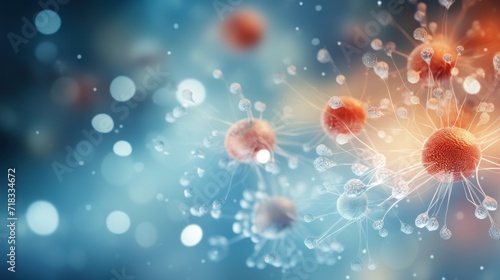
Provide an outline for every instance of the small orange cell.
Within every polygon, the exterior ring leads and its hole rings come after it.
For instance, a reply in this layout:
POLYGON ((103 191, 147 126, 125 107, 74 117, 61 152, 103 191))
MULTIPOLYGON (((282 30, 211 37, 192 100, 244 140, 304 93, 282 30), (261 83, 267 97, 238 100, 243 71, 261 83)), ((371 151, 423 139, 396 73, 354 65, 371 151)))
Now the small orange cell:
POLYGON ((276 140, 275 132, 271 125, 264 120, 256 119, 244 119, 237 122, 230 127, 225 138, 225 146, 230 157, 242 163, 249 163, 253 162, 258 152, 262 150, 266 150, 272 153, 276 140))
POLYGON ((335 139, 340 134, 353 135, 357 135, 364 129, 366 121, 367 114, 364 108, 364 103, 356 98, 345 96, 339 97, 339 102, 338 106, 333 106, 328 102, 322 114, 321 121, 323 130, 330 138, 335 139))
POLYGON ((429 85, 433 87, 434 81, 439 84, 450 79, 453 66, 455 65, 456 53, 447 43, 441 41, 437 41, 429 44, 422 44, 416 47, 409 55, 407 65, 408 70, 413 70, 419 73, 420 79, 420 83, 425 86, 429 85), (434 51, 429 64, 423 59, 421 54, 423 49, 430 47, 434 51), (443 58, 445 54, 450 54, 449 60, 448 62, 443 58), (429 68, 431 75, 429 78, 429 68))
POLYGON ((233 13, 227 18, 223 22, 221 26, 221 31, 224 41, 232 48, 236 50, 245 50, 253 48, 261 42, 265 29, 265 24, 260 14, 251 10, 241 10, 233 13))
POLYGON ((424 145, 422 152, 422 163, 427 172, 436 180, 440 182, 458 182, 470 177, 474 174, 481 158, 481 150, 474 135, 468 131, 464 129, 456 127, 446 127, 435 131, 427 140, 424 145))

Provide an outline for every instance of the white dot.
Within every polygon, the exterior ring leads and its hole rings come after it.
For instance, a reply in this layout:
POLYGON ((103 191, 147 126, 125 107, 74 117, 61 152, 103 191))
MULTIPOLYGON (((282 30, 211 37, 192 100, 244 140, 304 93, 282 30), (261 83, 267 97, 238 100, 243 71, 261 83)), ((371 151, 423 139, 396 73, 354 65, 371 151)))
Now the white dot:
POLYGON ((158 235, 158 233, 155 225, 150 222, 141 222, 137 227, 135 233, 135 239, 139 246, 146 248, 153 246, 156 242, 158 235))
POLYGON ((314 38, 313 40, 312 38, 312 45, 316 46, 319 45, 320 41, 318 38, 314 38))
POLYGON ((185 79, 179 83, 177 89, 176 93, 176 97, 179 103, 185 107, 196 106, 204 102, 206 94, 205 86, 199 81, 194 79, 185 79), (191 98, 193 102, 186 100, 183 94, 184 90, 189 90, 192 94, 191 98))
POLYGON ((173 27, 175 28, 173 29, 178 29, 179 28, 179 24, 178 23, 174 23, 173 27))
POLYGON ((118 234, 122 234, 129 230, 130 224, 130 220, 129 216, 125 213, 121 211, 112 211, 108 216, 106 220, 106 225, 108 229, 111 233, 118 234))
POLYGON ((36 201, 30 205, 27 211, 27 222, 29 227, 35 234, 42 235, 50 235, 58 228, 59 218, 57 210, 52 204, 46 201, 36 201))
POLYGON ((77 60, 78 58, 80 60, 82 57, 81 53, 80 55, 79 53, 77 56, 77 60))
POLYGON ((255 158, 258 163, 263 164, 267 163, 270 159, 271 158, 271 154, 269 150, 265 149, 261 149, 256 153, 255 158))
POLYGON ((319 12, 320 11, 322 10, 322 6, 320 5, 316 5, 315 8, 315 10, 319 12))
POLYGON ((128 156, 130 155, 132 151, 132 147, 127 141, 121 140, 115 143, 113 147, 113 151, 119 156, 128 156))
POLYGON ((119 76, 114 79, 113 80, 110 85, 110 92, 113 98, 117 101, 123 102, 127 101, 134 96, 136 89, 135 83, 129 77, 123 76, 119 76))
POLYGON ((58 14, 51 10, 46 9, 48 10, 43 10, 38 13, 35 18, 35 25, 38 31, 43 34, 48 35, 53 34, 59 30, 61 25, 61 20, 58 14))
POLYGON ((95 116, 94 116, 91 122, 92 125, 95 130, 101 133, 108 133, 113 130, 114 124, 113 120, 109 115, 105 114, 99 114, 95 116))
POLYGON ((199 226, 195 224, 191 224, 184 228, 182 232, 180 237, 182 244, 188 247, 191 247, 197 245, 201 240, 203 236, 203 232, 200 226, 199 226))

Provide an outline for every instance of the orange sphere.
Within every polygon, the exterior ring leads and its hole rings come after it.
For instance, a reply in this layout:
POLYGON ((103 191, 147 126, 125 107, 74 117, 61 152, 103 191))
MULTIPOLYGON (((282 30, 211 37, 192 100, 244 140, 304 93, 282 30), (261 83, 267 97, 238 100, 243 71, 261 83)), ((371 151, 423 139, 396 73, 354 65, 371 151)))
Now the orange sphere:
POLYGON ((422 44, 416 47, 409 55, 407 65, 408 70, 413 70, 419 73, 420 79, 420 83, 425 86, 429 85, 432 86, 436 82, 440 83, 447 80, 451 77, 451 70, 455 64, 455 60, 456 52, 451 49, 448 44, 438 41, 427 44, 422 44), (431 57, 429 65, 422 57, 421 54, 422 50, 427 47, 431 47, 435 53, 431 57), (450 63, 446 62, 443 57, 447 53, 452 55, 450 63), (429 81, 429 68, 432 76, 429 81))
POLYGON ((338 108, 334 109, 328 102, 322 114, 321 121, 323 130, 330 138, 335 139, 340 134, 353 135, 357 135, 364 129, 367 116, 363 102, 355 98, 347 96, 339 97, 342 104, 338 108))
POLYGON ((447 127, 435 131, 427 140, 422 151, 422 163, 427 172, 436 180, 440 182, 457 182, 463 180, 472 176, 475 172, 481 157, 481 151, 474 135, 468 131, 464 129, 456 127, 447 127))
POLYGON ((225 140, 225 147, 230 157, 240 162, 245 163, 253 162, 257 153, 261 150, 267 150, 271 153, 275 145, 276 141, 275 133, 270 124, 265 121, 258 119, 243 119, 232 125, 226 135, 225 140))
POLYGON ((227 18, 223 22, 221 26, 221 31, 224 41, 232 48, 238 50, 244 50, 253 48, 261 42, 265 29, 265 24, 260 14, 251 10, 241 10, 233 13, 227 18))

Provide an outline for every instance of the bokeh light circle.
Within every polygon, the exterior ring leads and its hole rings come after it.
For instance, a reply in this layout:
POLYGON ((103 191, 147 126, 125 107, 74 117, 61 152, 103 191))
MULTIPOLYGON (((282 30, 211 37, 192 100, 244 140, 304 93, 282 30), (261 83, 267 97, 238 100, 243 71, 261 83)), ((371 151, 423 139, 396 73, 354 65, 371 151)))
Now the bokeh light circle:
POLYGON ((50 35, 55 33, 60 29, 61 25, 61 20, 58 14, 55 12, 51 10, 46 9, 41 11, 36 15, 35 20, 34 22, 36 27, 39 32, 46 35, 50 35))
POLYGON ((110 85, 110 92, 112 97, 117 101, 123 102, 127 101, 133 97, 135 93, 136 89, 135 83, 129 77, 123 76, 119 76, 114 79, 113 80, 110 85))
POLYGON ((203 236, 203 232, 201 227, 195 224, 191 224, 191 225, 186 226, 181 233, 180 239, 181 239, 182 244, 186 246, 187 247, 192 247, 198 244, 201 240, 203 236))
POLYGON ((120 140, 115 143, 113 147, 113 150, 116 155, 121 156, 123 157, 128 156, 132 153, 132 147, 129 143, 129 142, 122 140, 120 140))
POLYGON ((158 232, 156 226, 150 222, 141 222, 137 227, 135 231, 135 239, 139 246, 146 248, 153 246, 156 242, 158 236, 158 232))
POLYGON ((112 118, 109 115, 105 114, 99 114, 95 116, 94 117, 91 122, 92 125, 95 130, 101 133, 108 133, 113 130, 114 126, 114 122, 112 118))
POLYGON ((200 81, 193 79, 185 79, 178 84, 176 94, 177 99, 180 104, 186 107, 190 107, 199 105, 203 103, 205 99, 206 95, 206 91, 204 85, 200 81), (184 90, 188 90, 192 92, 191 100, 187 100, 185 94, 183 94, 184 90))
POLYGON ((49 235, 53 233, 57 229, 59 222, 59 217, 57 209, 49 202, 40 200, 32 203, 29 207, 27 211, 26 217, 29 228, 37 235, 49 235))
POLYGON ((106 225, 108 229, 111 233, 118 234, 122 234, 126 232, 127 232, 130 227, 130 219, 128 215, 124 212, 120 211, 112 211, 108 216, 106 220, 106 225))

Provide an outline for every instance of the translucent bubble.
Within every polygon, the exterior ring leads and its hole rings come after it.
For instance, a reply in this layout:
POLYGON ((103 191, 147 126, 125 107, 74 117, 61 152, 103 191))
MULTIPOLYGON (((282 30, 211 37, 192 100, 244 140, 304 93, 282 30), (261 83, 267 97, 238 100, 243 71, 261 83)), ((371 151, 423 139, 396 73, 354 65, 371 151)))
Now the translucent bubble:
POLYGON ((50 35, 55 33, 60 29, 61 23, 61 19, 57 13, 51 10, 47 9, 39 12, 36 16, 34 22, 36 27, 39 32, 46 35, 50 35))
POLYGON ((303 218, 304 222, 309 223, 313 221, 314 220, 314 216, 310 214, 305 214, 303 218))
POLYGON ((370 46, 371 46, 373 50, 379 50, 383 49, 383 43, 380 39, 376 38, 372 40, 370 46))
POLYGON ((368 118, 373 118, 371 119, 378 118, 379 118, 383 116, 383 113, 379 107, 372 105, 367 108, 367 114, 368 118))
POLYGON ((409 186, 407 182, 403 180, 399 180, 396 185, 392 189, 392 195, 395 199, 400 200, 404 198, 408 195, 409 191, 409 186))
POLYGON ((349 136, 346 134, 341 133, 337 135, 335 140, 338 145, 343 145, 348 143, 349 141, 349 136))
POLYGON ((405 233, 406 234, 412 234, 414 230, 414 228, 411 224, 405 223, 401 223, 401 229, 400 227, 401 232, 405 233))
POLYGON ((280 72, 278 72, 273 75, 273 82, 276 84, 281 84, 285 82, 286 81, 286 77, 284 73, 280 72))
POLYGON ((356 175, 359 176, 360 176, 364 175, 369 168, 366 166, 359 162, 355 162, 351 167, 352 172, 356 175))
POLYGON ((435 98, 429 98, 427 101, 427 109, 432 110, 437 110, 439 106, 439 101, 435 98))
POLYGON ((49 235, 56 231, 59 223, 59 217, 57 209, 49 202, 40 200, 32 203, 28 208, 26 215, 26 219, 28 226, 35 234, 44 236, 49 235))
POLYGON ((129 142, 122 140, 118 141, 113 145, 113 150, 116 155, 121 156, 128 156, 130 155, 132 151, 132 147, 129 143, 129 142))
POLYGON ((206 91, 204 85, 200 81, 193 79, 185 79, 180 82, 177 86, 176 97, 177 101, 184 107, 191 107, 199 105, 203 103, 205 99, 206 95, 206 91), (186 100, 185 95, 187 94, 183 93, 187 90, 191 91, 191 96, 190 100, 186 100))
MULTIPOLYGON (((426 19, 426 13, 423 11, 417 10, 414 14, 414 19, 418 22, 422 24, 426 19)), ((414 36, 415 38, 415 33, 414 36)), ((417 39, 416 37, 415 39, 417 39)))
POLYGON ((431 217, 429 220, 429 221, 426 226, 427 230, 430 231, 436 231, 439 227, 439 223, 436 217, 431 217))
POLYGON ((416 105, 420 104, 420 100, 419 97, 415 96, 412 96, 410 99, 410 101, 412 105, 416 105))
POLYGON ((357 197, 364 193, 367 189, 367 187, 361 180, 357 179, 351 179, 345 183, 344 186, 344 193, 349 197, 357 197))
POLYGON ((379 76, 382 79, 386 79, 388 78, 389 70, 389 66, 386 62, 382 61, 378 61, 380 62, 377 62, 374 68, 374 70, 375 74, 379 76))
POLYGON ((427 46, 422 49, 420 54, 422 59, 428 64, 430 64, 432 56, 434 55, 434 49, 431 47, 427 46))
POLYGON ((323 144, 321 144, 316 147, 316 154, 319 156, 331 156, 333 155, 333 151, 325 145, 323 144))
POLYGON ((201 240, 203 236, 203 231, 201 227, 196 224, 191 224, 187 226, 182 230, 180 238, 183 245, 187 247, 192 247, 198 244, 201 240))
POLYGON ((390 99, 386 98, 384 98, 380 100, 380 109, 388 109, 391 103, 390 99))
POLYGON ((481 84, 472 76, 468 76, 464 79, 463 86, 464 90, 468 93, 473 95, 479 93, 479 92, 481 88, 481 84))
POLYGON ((293 169, 297 169, 299 164, 299 159, 296 157, 290 157, 288 160, 288 167, 293 170, 293 169))
POLYGON ((495 70, 500 71, 500 52, 496 53, 493 57, 493 65, 495 70))
POLYGON ((400 107, 396 109, 396 114, 398 117, 398 118, 402 119, 406 119, 408 116, 408 112, 405 107, 400 107))
POLYGON ((209 261, 210 260, 214 262, 218 262, 225 258, 227 256, 228 252, 229 243, 227 239, 223 236, 216 236, 214 237, 209 237, 208 241, 210 248, 207 254, 208 254, 209 261))
POLYGON ((378 153, 374 155, 372 159, 372 165, 376 168, 380 168, 385 167, 386 163, 386 157, 382 154, 378 153))
POLYGON ((447 240, 451 238, 452 234, 450 230, 445 226, 443 226, 440 231, 440 236, 442 239, 447 240))
POLYGON ((419 82, 420 78, 420 73, 412 69, 409 69, 407 73, 407 79, 411 84, 415 84, 419 82))
POLYGON ((461 56, 462 55, 464 51, 464 47, 461 45, 460 45, 456 47, 456 49, 458 56, 461 56))
POLYGON ((148 248, 152 246, 156 243, 158 236, 158 232, 156 227, 153 223, 149 222, 141 222, 137 227, 135 231, 135 239, 139 246, 143 247, 144 248, 148 248))
POLYGON ((341 98, 337 96, 332 96, 329 100, 329 106, 333 109, 335 110, 339 108, 344 106, 344 105, 341 98))
POLYGON ((267 108, 265 103, 264 103, 260 101, 256 101, 254 104, 254 109, 258 112, 264 112, 266 109, 267 108))
POLYGON ((482 205, 489 211, 495 211, 498 207, 498 205, 497 200, 492 197, 488 196, 484 196, 486 197, 483 199, 482 205))
POLYGON ((337 200, 337 210, 340 215, 345 219, 350 221, 355 220, 361 219, 367 214, 368 210, 368 199, 366 194, 362 194, 356 197, 351 197, 347 196, 344 192, 337 200))
POLYGON ((124 212, 122 211, 112 211, 108 216, 106 220, 106 225, 108 229, 111 233, 118 234, 122 234, 128 231, 128 230, 130 226, 130 219, 128 215, 124 212))
POLYGON ((440 5, 444 6, 447 9, 449 9, 451 6, 455 1, 456 0, 439 0, 440 5))
POLYGON ((337 75, 336 77, 336 81, 339 85, 343 85, 345 83, 346 79, 347 78, 343 75, 337 75))
POLYGON ((117 101, 124 102, 130 100, 134 95, 136 91, 136 87, 134 82, 129 77, 123 76, 119 76, 114 79, 113 80, 110 85, 110 92, 112 97, 117 101))
POLYGON ((481 219, 481 220, 487 218, 488 216, 488 211, 484 206, 480 206, 480 204, 478 207, 477 205, 474 213, 476 218, 481 219))
POLYGON ((393 52, 397 51, 396 50, 396 43, 392 41, 390 41, 385 44, 385 51, 387 56, 392 57, 393 52))
POLYGON ((290 75, 295 76, 297 74, 297 70, 295 65, 289 65, 287 68, 287 73, 290 75))
POLYGON ((425 212, 418 215, 415 221, 415 225, 419 228, 423 228, 426 227, 429 222, 430 217, 429 219, 428 213, 425 212))
POLYGON ((215 69, 212 74, 212 75, 214 78, 215 79, 222 79, 223 77, 223 72, 219 69, 215 69))
POLYGON ((317 244, 318 246, 318 242, 317 238, 309 237, 304 240, 304 243, 308 249, 312 249, 316 248, 317 244))
POLYGON ((447 64, 451 64, 453 58, 452 54, 448 53, 446 53, 443 55, 443 59, 447 64))
POLYGON ((494 223, 493 222, 489 230, 489 234, 491 238, 496 240, 500 239, 500 228, 494 223))
POLYGON ((419 27, 414 30, 413 35, 414 39, 421 41, 423 41, 427 34, 427 32, 424 27, 419 27))
POLYGON ((154 139, 153 140, 153 145, 156 151, 160 152, 164 150, 165 146, 165 142, 162 139, 156 138, 154 139))
POLYGON ((384 228, 383 228, 379 230, 379 236, 382 237, 387 237, 388 235, 388 230, 384 228))
POLYGON ((109 115, 105 114, 99 114, 95 116, 94 116, 91 122, 92 125, 95 130, 101 133, 108 133, 112 131, 114 127, 114 123, 112 118, 109 115))
POLYGON ((371 270, 375 270, 377 267, 376 263, 372 260, 370 258, 368 265, 368 269, 371 270))
POLYGON ((251 101, 247 99, 242 99, 241 101, 240 99, 238 106, 239 110, 244 111, 250 111, 251 109, 251 101))
POLYGON ((327 49, 323 48, 319 50, 317 54, 317 60, 321 63, 328 63, 332 61, 331 58, 331 57, 327 49))
POLYGON ((193 92, 191 90, 187 89, 186 89, 182 91, 181 95, 182 99, 188 102, 195 103, 193 99, 193 92))
POLYGON ((480 77, 485 78, 485 76, 486 74, 484 69, 482 68, 477 68, 476 70, 476 74, 480 77))
POLYGON ((233 94, 241 94, 242 90, 241 85, 238 83, 232 83, 229 88, 230 92, 233 94))
POLYGON ((363 54, 362 59, 362 63, 367 67, 372 68, 376 65, 377 61, 377 59, 376 55, 370 52, 367 52, 363 54))
POLYGON ((372 225, 372 226, 374 230, 378 230, 382 229, 384 225, 384 221, 382 220, 375 220, 372 225))
POLYGON ((360 258, 356 258, 351 264, 351 270, 356 271, 361 271, 363 266, 362 260, 360 258))

